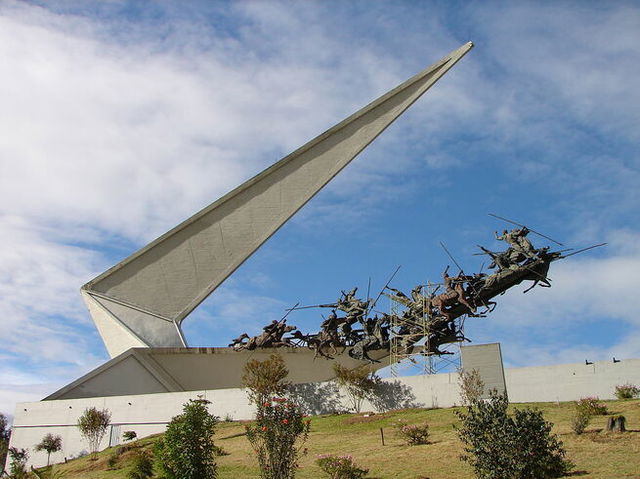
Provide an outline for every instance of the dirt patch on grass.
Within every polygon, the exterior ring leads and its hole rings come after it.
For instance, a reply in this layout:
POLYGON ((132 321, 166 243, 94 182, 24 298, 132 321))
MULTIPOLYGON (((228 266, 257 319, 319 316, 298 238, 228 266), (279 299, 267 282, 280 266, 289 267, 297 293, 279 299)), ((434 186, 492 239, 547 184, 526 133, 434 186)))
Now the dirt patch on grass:
POLYGON ((388 418, 389 416, 385 414, 369 414, 367 415, 350 417, 343 420, 343 423, 348 424, 354 424, 367 423, 379 421, 388 418))

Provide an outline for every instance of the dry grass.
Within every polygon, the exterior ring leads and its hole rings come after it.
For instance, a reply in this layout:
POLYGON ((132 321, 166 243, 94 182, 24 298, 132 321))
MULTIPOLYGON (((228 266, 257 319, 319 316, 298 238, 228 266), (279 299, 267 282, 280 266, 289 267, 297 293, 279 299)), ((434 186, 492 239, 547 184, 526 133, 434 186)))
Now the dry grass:
MULTIPOLYGON (((357 463, 369 469, 369 478, 426 479, 470 479, 474 477, 470 468, 459 460, 461 446, 453 426, 457 422, 452 409, 425 410, 415 409, 387 413, 364 418, 354 415, 329 416, 312 418, 312 432, 307 443, 308 453, 301 461, 301 468, 296 476, 300 479, 322 478, 322 472, 313 462, 319 454, 352 454, 357 463), (394 424, 400 419, 412 424, 426 422, 430 425, 430 445, 407 446, 395 435, 394 424), (384 430, 385 446, 381 445, 380 428, 384 430)), ((583 435, 577 436, 572 432, 570 424, 574 403, 517 404, 511 407, 535 406, 543 410, 546 419, 554 423, 554 430, 564 442, 568 457, 577 465, 573 475, 590 479, 605 479, 640 478, 640 400, 606 401, 611 414, 623 414, 627 419, 628 433, 612 434, 604 432, 607 416, 596 416, 583 435)), ((219 478, 224 479, 259 478, 256 460, 244 436, 228 437, 243 433, 243 425, 239 423, 221 423, 218 428, 216 443, 231 454, 218 458, 219 478)), ((67 472, 64 479, 125 479, 132 450, 122 453, 116 470, 106 470, 108 457, 114 452, 112 448, 99 454, 98 460, 92 461, 87 458, 78 459, 59 467, 67 472)), ((136 448, 150 448, 155 438, 147 438, 130 444, 136 448)))

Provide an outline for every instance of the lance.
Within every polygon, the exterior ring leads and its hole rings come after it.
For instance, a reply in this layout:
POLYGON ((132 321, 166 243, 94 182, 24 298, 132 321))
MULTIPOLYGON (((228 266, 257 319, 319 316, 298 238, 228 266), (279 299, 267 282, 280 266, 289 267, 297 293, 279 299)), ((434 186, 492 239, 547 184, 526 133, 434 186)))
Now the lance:
POLYGON ((471 255, 478 256, 487 255, 496 254, 496 253, 488 251, 489 250, 485 251, 484 250, 482 246, 478 245, 479 248, 483 249, 483 252, 479 253, 474 253, 471 255))
POLYGON ((453 262, 458 268, 460 272, 460 273, 464 273, 463 269, 460 266, 455 259, 451 254, 442 241, 440 241, 440 244, 450 258, 453 262))
POLYGON ((490 213, 488 215, 507 222, 516 225, 516 226, 525 227, 530 231, 557 244, 561 246, 565 246, 563 244, 549 237, 530 228, 525 225, 516 222, 500 216, 490 213))
POLYGON ((293 308, 287 309, 284 311, 289 311, 306 309, 322 307, 330 307, 334 308, 338 306, 338 304, 337 303, 334 303, 330 304, 324 304, 305 306, 298 307, 294 306, 293 308))
POLYGON ((383 292, 389 285, 401 267, 401 265, 399 265, 389 279, 378 295, 375 300, 370 306, 367 311, 365 316, 374 308, 383 292))
POLYGON ((285 310, 286 312, 286 314, 282 317, 280 321, 281 321, 285 320, 288 315, 289 315, 291 311, 295 310, 296 308, 300 303, 298 302, 291 308, 285 310))
POLYGON ((588 250, 606 245, 608 244, 606 243, 602 243, 600 244, 594 245, 574 252, 567 255, 560 256, 559 260, 560 259, 563 259, 571 256, 588 250))

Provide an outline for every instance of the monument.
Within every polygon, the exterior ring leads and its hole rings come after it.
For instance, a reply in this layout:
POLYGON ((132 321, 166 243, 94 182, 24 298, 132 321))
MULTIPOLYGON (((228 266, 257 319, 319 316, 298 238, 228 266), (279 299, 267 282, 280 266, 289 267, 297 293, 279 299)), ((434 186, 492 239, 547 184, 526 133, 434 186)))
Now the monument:
MULTIPOLYGON (((253 347, 260 338, 254 337, 250 346, 229 348, 189 348, 180 326, 193 310, 322 188, 465 55, 474 46, 469 42, 393 89, 271 166, 83 286, 81 293, 112 360, 48 397, 52 399, 235 387, 240 386, 240 373, 247 356, 263 353, 253 347)), ((295 382, 321 381, 332 378, 331 366, 322 361, 314 361, 316 354, 303 348, 283 348, 282 355, 296 357, 290 362, 291 380, 295 382)), ((336 356, 336 360, 355 368, 363 359, 378 360, 388 355, 388 350, 357 347, 360 353, 336 356)), ((353 307, 355 298, 344 298, 343 304, 353 307)), ((352 310, 350 320, 358 320, 357 314, 352 310)), ((324 353, 324 344, 315 351, 324 353)))
POLYGON ((351 369, 367 363, 373 370, 387 365, 380 360, 391 356, 392 361, 417 353, 435 356, 449 354, 442 346, 466 341, 460 318, 485 315, 496 307, 493 298, 525 280, 550 287, 547 277, 550 263, 564 257, 562 251, 550 251, 549 247, 535 248, 527 235, 536 232, 522 225, 495 237, 507 243, 507 250, 495 252, 481 246, 481 252, 491 257, 494 273, 466 275, 461 269, 452 277, 445 268, 441 282, 429 292, 420 284, 408 295, 390 286, 390 280, 376 299, 357 297, 357 288, 340 294, 335 302, 317 306, 333 309, 317 333, 304 334, 284 318, 265 326, 260 334, 245 333, 231 342, 228 348, 189 348, 180 326, 187 316, 269 238, 473 47, 469 42, 374 101, 271 166, 83 286, 80 291, 112 360, 45 399, 64 399, 241 387, 241 371, 248 358, 266 356, 276 347, 287 363, 293 383, 326 381, 333 377, 332 364, 317 358, 332 359, 351 369), (382 294, 403 306, 398 313, 372 315, 376 303, 382 294))
MULTIPOLYGON (((211 400, 216 414, 237 419, 251 419, 254 411, 240 387, 242 370, 247 360, 267 358, 276 348, 287 364, 291 383, 316 383, 332 379, 334 361, 352 369, 367 364, 372 370, 412 354, 446 356, 448 345, 467 341, 463 328, 464 318, 487 315, 497 305, 493 298, 525 280, 547 288, 550 263, 599 245, 575 251, 535 247, 528 234, 544 235, 522 224, 494 236, 507 244, 500 252, 481 246, 479 253, 491 258, 490 272, 466 274, 446 250, 458 273, 445 266, 441 282, 417 285, 408 295, 392 286, 392 277, 375 299, 359 295, 357 288, 336 294, 330 303, 312 306, 331 310, 316 332, 302 333, 284 317, 265 326, 260 334, 242 334, 223 348, 189 348, 180 327, 185 318, 271 236, 472 48, 469 42, 342 121, 83 286, 80 292, 112 359, 41 401, 17 405, 10 446, 31 448, 46 432, 61 434, 65 447, 53 461, 81 452, 84 445, 76 427, 77 419, 86 406, 106 407, 113 413, 108 445, 118 445, 124 430, 134 430, 139 437, 162 432, 171 417, 179 412, 183 403, 201 394, 211 400), (375 312, 375 304, 382 295, 399 306, 388 313, 375 312)), ((571 400, 591 393, 605 397, 623 374, 626 381, 636 378, 639 360, 613 365, 620 373, 616 377, 611 365, 598 364, 598 381, 593 381, 596 365, 586 372, 582 364, 555 366, 551 375, 547 368, 525 368, 503 371, 501 357, 497 364, 486 363, 487 370, 501 369, 494 382, 508 385, 515 400, 571 400)), ((460 395, 448 374, 404 377, 401 382, 431 407, 455 405, 460 395)), ((44 463, 45 455, 33 455, 32 464, 44 463)), ((469 357, 481 355, 480 349, 467 351, 469 357)), ((499 346, 489 345, 481 349, 499 351, 499 346)))

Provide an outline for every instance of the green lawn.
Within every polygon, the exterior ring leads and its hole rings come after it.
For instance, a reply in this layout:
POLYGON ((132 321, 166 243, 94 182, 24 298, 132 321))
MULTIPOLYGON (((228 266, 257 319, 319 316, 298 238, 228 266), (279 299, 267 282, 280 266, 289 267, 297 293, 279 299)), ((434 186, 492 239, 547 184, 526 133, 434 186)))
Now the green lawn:
MULTIPOLYGON (((357 463, 369 469, 369 478, 428 479, 474 478, 471 469, 458 459, 462 448, 453 427, 457 422, 453 409, 412 409, 365 417, 361 415, 339 415, 312 418, 310 435, 307 443, 308 453, 301 461, 301 467, 296 477, 303 479, 320 478, 324 475, 313 462, 320 453, 351 454, 357 463), (400 419, 410 423, 429 422, 431 433, 431 444, 418 446, 405 446, 396 435, 392 425, 400 419), (380 428, 384 431, 385 445, 381 445, 380 428)), ((546 419, 554 424, 554 430, 564 443, 568 458, 576 464, 574 475, 590 479, 603 479, 640 478, 640 400, 624 401, 605 401, 611 414, 621 414, 626 417, 628 433, 614 434, 604 432, 607 416, 595 416, 583 436, 576 436, 571 430, 570 419, 574 409, 573 403, 514 404, 510 407, 532 406, 542 409, 546 419)), ((222 422, 217 429, 216 443, 230 454, 218 458, 219 478, 259 478, 257 463, 245 437, 228 437, 244 432, 243 424, 222 422)), ((115 470, 107 470, 107 460, 116 448, 108 449, 100 453, 97 460, 92 461, 85 457, 57 467, 66 473, 63 477, 67 479, 125 479, 129 461, 136 448, 151 448, 156 438, 151 437, 129 444, 132 449, 121 453, 115 470)))

